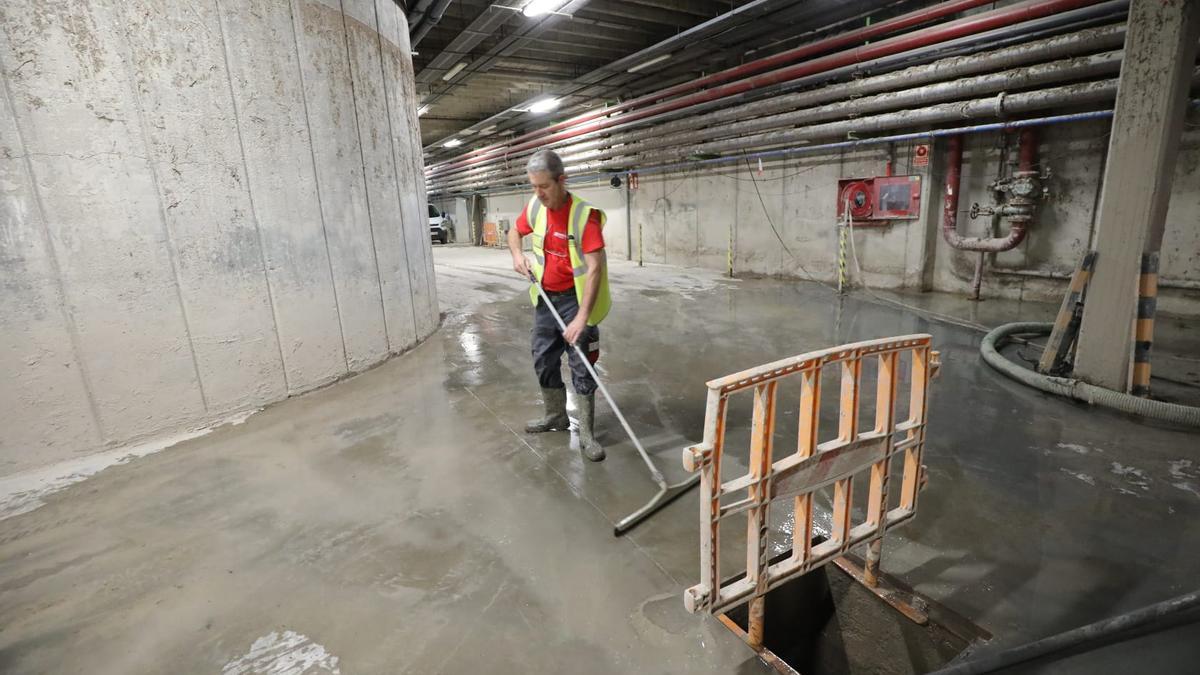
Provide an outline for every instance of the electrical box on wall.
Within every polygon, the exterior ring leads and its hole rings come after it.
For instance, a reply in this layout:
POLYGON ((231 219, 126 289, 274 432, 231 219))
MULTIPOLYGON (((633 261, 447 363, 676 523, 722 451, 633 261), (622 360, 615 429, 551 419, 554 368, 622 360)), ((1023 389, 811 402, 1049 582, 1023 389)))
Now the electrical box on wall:
POLYGON ((921 175, 841 179, 838 183, 838 195, 837 212, 839 219, 844 218, 847 207, 854 221, 869 225, 882 225, 891 220, 920 218, 921 175))

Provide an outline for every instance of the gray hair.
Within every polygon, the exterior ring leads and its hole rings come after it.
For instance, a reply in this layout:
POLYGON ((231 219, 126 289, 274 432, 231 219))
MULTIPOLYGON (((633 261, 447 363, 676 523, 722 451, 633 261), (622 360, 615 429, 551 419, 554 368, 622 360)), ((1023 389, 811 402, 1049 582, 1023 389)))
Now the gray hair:
POLYGON ((527 173, 532 174, 542 172, 546 172, 550 174, 551 178, 556 179, 565 174, 563 162, 560 156, 552 150, 546 149, 541 149, 534 153, 529 159, 527 163, 527 173))

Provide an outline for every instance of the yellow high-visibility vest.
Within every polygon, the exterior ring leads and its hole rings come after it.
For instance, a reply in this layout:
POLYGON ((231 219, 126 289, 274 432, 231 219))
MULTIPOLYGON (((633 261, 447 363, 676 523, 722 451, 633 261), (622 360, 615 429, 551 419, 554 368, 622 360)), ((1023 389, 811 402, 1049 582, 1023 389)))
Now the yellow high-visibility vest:
MULTIPOLYGON (((572 202, 567 225, 568 247, 577 299, 582 306, 588 271, 582 249, 583 235, 592 211, 599 213, 600 228, 606 224, 606 216, 602 210, 596 209, 576 195, 571 195, 572 202)), ((526 207, 526 219, 532 230, 532 247, 535 259, 533 269, 536 278, 541 282, 545 266, 544 240, 548 225, 548 211, 534 195, 526 207)), ((611 307, 611 299, 605 265, 598 293, 587 322, 590 326, 598 325, 607 315, 611 307)), ((530 284, 530 301, 536 306, 538 299, 537 288, 530 284)))

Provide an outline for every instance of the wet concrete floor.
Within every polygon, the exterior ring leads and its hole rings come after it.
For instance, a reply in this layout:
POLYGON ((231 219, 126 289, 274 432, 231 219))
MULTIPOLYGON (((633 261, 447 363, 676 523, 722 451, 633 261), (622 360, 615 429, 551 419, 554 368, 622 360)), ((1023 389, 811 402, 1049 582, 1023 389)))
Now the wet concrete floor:
MULTIPOLYGON (((611 525, 650 496, 654 488, 605 404, 599 404, 599 435, 610 447, 610 459, 599 465, 583 462, 564 433, 530 437, 519 430, 538 404, 527 344, 532 309, 503 251, 440 246, 434 250, 445 323, 423 346, 363 375, 262 411, 243 423, 107 470, 46 498, 42 508, 0 521, 0 672, 177 673, 466 673, 766 673, 748 650, 713 619, 685 614, 679 593, 698 580, 698 496, 687 495, 626 537, 614 540, 611 525)), ((931 332, 945 364, 933 391, 926 460, 931 478, 916 520, 887 540, 883 569, 1010 643, 1026 641, 1193 589, 1200 541, 1200 439, 1192 433, 1146 425, 1034 392, 991 371, 977 356, 979 333, 857 296, 842 300, 817 285, 773 280, 726 280, 711 272, 613 262, 615 310, 603 327, 601 373, 635 429, 642 430, 672 478, 682 477, 675 440, 700 437, 706 380, 790 355, 858 339, 931 332)), ((996 302, 987 309, 1010 318, 1046 319, 1054 307, 996 302)), ((947 313, 978 311, 952 298, 922 297, 947 313)), ((787 538, 787 514, 775 515, 776 545, 787 538)), ((796 414, 781 402, 781 429, 796 414)), ((725 544, 736 556, 737 536, 725 544)))

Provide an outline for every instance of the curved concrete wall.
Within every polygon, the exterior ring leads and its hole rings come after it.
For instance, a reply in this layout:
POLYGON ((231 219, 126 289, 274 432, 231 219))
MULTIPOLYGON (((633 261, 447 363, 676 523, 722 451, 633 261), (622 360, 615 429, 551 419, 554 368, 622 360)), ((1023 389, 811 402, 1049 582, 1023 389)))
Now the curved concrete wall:
POLYGON ((412 347, 436 328, 438 315, 426 214, 411 60, 406 19, 394 0, 7 0, 0 5, 0 70, 5 88, 0 117, 0 406, 0 475, 50 463, 90 450, 194 426, 319 386, 412 347))

